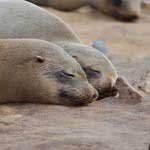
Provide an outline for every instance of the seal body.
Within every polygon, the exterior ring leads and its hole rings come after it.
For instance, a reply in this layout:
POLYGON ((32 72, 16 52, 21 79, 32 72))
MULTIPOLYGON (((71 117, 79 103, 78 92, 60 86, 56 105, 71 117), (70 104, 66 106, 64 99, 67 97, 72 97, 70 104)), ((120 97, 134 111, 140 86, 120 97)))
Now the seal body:
POLYGON ((43 6, 50 6, 57 9, 61 10, 70 11, 77 9, 87 4, 87 1, 85 0, 26 0, 29 1, 35 4, 43 6))
POLYGON ((82 7, 80 6, 89 5, 91 6, 99 11, 114 17, 117 19, 127 21, 132 21, 136 19, 140 16, 141 10, 141 0, 60 0, 27 0, 38 5, 46 6, 50 6, 57 9, 61 10, 70 11, 82 7))
POLYGON ((113 17, 119 20, 126 21, 133 21, 140 17, 141 11, 141 0, 88 0, 89 4, 95 8, 96 9, 113 17))
POLYGON ((87 76, 89 81, 99 92, 102 97, 105 96, 111 92, 116 79, 117 79, 117 74, 115 69, 111 63, 106 56, 105 56, 99 51, 93 48, 82 43, 78 36, 73 32, 71 28, 58 17, 35 5, 24 1, 16 0, 12 1, 8 0, 6 1, 0 1, 0 38, 6 39, 9 38, 30 38, 46 40, 55 44, 62 48, 78 61, 85 72, 87 76))
POLYGON ((10 40, 0 40, 0 99, 0 103, 11 102, 23 102, 42 103, 53 104, 72 105, 76 105, 87 104, 91 102, 97 97, 97 92, 88 82, 85 73, 77 62, 61 48, 51 43, 45 41, 39 40, 30 39, 22 40, 18 39, 10 40))

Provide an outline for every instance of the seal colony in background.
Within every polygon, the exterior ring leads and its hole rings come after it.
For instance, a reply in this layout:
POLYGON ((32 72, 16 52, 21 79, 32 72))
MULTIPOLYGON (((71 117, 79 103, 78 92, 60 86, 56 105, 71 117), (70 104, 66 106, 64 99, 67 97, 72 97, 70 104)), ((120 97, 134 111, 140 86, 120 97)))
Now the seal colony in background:
POLYGON ((103 98, 109 96, 114 92, 113 89, 116 80, 118 76, 114 67, 107 57, 99 51, 90 46, 83 44, 76 34, 72 30, 68 25, 59 18, 53 14, 31 3, 25 1, 15 0, 9 0, 5 1, 0 1, 0 39, 13 39, 17 38, 18 39, 22 38, 39 39, 48 41, 55 44, 60 47, 78 61, 82 68, 85 72, 87 76, 88 80, 92 85, 99 93, 99 98, 103 98))
POLYGON ((141 0, 26 0, 35 4, 43 6, 49 6, 60 10, 67 11, 72 11, 86 5, 89 5, 98 11, 102 12, 115 18, 124 21, 133 21, 140 17, 141 9, 141 0))

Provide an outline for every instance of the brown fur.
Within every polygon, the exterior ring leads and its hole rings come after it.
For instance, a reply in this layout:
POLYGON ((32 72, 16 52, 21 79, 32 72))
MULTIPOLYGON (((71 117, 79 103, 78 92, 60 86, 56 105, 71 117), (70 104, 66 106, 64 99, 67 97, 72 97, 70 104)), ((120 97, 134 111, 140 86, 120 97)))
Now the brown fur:
POLYGON ((30 40, 19 40, 0 40, 0 72, 1 70, 0 79, 0 103, 13 102, 22 102, 43 103, 54 104, 73 105, 77 105, 86 104, 91 102, 97 98, 97 93, 95 89, 88 83, 86 76, 84 72, 78 63, 61 48, 55 45, 45 41, 29 39, 30 40))
POLYGON ((43 9, 42 9, 35 5, 24 1, 16 0, 10 1, 12 0, 8 0, 0 3, 0 38, 27 38, 40 39, 48 41, 60 46, 62 48, 78 61, 84 70, 87 75, 89 82, 100 92, 100 97, 104 97, 110 94, 113 88, 117 75, 116 71, 114 67, 107 57, 97 50, 90 46, 83 44, 79 38, 72 30, 68 25, 55 15, 50 13, 43 9))
POLYGON ((69 11, 74 10, 81 7, 82 6, 86 5, 90 5, 91 6, 99 11, 111 16, 115 17, 117 19, 125 21, 132 21, 136 19, 140 16, 141 10, 141 0, 27 0, 38 5, 46 6, 50 6, 57 9, 62 10, 69 11))

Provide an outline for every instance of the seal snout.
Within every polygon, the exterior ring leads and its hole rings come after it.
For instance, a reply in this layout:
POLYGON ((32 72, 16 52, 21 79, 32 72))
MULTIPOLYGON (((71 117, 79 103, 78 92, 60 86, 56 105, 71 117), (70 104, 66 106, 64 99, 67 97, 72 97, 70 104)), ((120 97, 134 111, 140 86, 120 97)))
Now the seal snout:
POLYGON ((95 89, 90 85, 89 87, 83 87, 79 89, 77 88, 68 88, 62 89, 62 91, 60 93, 60 98, 63 102, 68 104, 71 105, 85 105, 92 102, 97 99, 99 95, 98 94, 97 90, 95 89))
POLYGON ((97 90, 94 90, 94 94, 92 95, 92 99, 94 100, 98 100, 96 99, 100 96, 99 95, 97 90))
POLYGON ((116 91, 115 91, 114 87, 116 80, 114 77, 110 77, 110 76, 104 79, 103 77, 103 83, 102 80, 99 80, 99 82, 96 82, 96 84, 94 86, 97 90, 99 94, 98 98, 96 99, 100 100, 105 98, 108 97, 116 95, 116 91))
POLYGON ((134 1, 130 0, 112 0, 113 2, 113 7, 111 13, 112 11, 111 15, 115 18, 121 21, 132 22, 136 20, 140 17, 141 13, 141 1, 139 0, 136 1, 132 0, 134 1))
POLYGON ((121 19, 124 21, 126 21, 129 22, 127 21, 131 22, 136 20, 140 17, 138 15, 134 14, 126 16, 125 16, 121 19))
POLYGON ((115 10, 112 14, 113 17, 121 21, 124 21, 129 22, 137 20, 139 17, 139 15, 135 13, 135 14, 128 15, 124 15, 116 11, 115 10))
POLYGON ((138 15, 134 14, 132 15, 130 15, 127 17, 126 18, 127 21, 133 21, 138 19, 140 17, 138 15))
POLYGON ((98 96, 99 98, 99 93, 98 92, 94 87, 89 84, 90 85, 83 89, 82 90, 84 94, 84 97, 86 101, 86 103, 90 103, 95 100, 97 100, 98 96))
POLYGON ((99 94, 98 100, 100 100, 111 96, 115 96, 117 93, 116 89, 113 87, 112 89, 98 90, 99 94))

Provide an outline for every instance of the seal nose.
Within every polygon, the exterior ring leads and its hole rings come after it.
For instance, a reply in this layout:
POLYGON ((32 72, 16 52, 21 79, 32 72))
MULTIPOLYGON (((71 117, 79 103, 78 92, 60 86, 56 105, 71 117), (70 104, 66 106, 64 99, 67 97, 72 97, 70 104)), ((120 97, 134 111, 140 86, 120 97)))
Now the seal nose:
POLYGON ((137 20, 139 17, 137 14, 127 15, 123 15, 120 13, 116 11, 115 10, 112 14, 113 17, 121 21, 124 21, 129 22, 137 20))
POLYGON ((88 104, 89 103, 90 103, 94 101, 95 99, 96 101, 99 96, 99 94, 97 90, 90 84, 88 84, 85 89, 85 91, 84 91, 86 96, 85 97, 87 98, 85 98, 88 104))
POLYGON ((95 88, 92 98, 93 100, 97 100, 99 96, 99 94, 97 90, 95 88))

